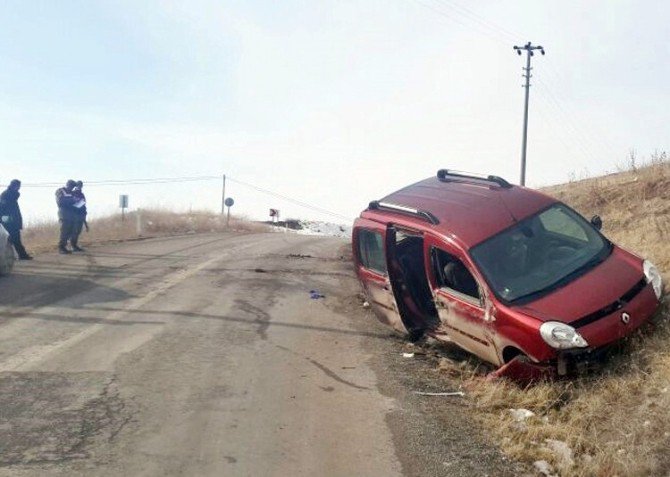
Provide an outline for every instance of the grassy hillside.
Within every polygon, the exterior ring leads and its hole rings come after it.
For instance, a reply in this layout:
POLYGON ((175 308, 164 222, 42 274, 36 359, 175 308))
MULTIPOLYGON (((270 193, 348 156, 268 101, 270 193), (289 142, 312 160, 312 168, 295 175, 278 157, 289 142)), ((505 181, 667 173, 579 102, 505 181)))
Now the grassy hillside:
POLYGON ((545 192, 567 203, 588 218, 597 213, 603 218, 603 232, 615 242, 632 251, 651 260, 665 273, 666 283, 670 275, 670 248, 668 244, 670 237, 670 162, 658 162, 636 170, 546 188, 545 192))
MULTIPOLYGON (((670 475, 670 336, 669 317, 666 294, 664 310, 657 316, 657 324, 645 327, 631 338, 623 351, 612 359, 604 372, 577 379, 541 384, 524 390, 505 381, 489 382, 477 377, 463 377, 464 383, 479 410, 484 426, 511 457, 530 463, 545 459, 559 475, 627 476, 632 475, 670 475), (509 409, 528 409, 536 415, 521 421, 514 418, 509 409)), ((670 288, 670 162, 656 161, 645 167, 617 174, 546 188, 546 192, 569 204, 587 217, 597 214, 603 218, 603 232, 616 243, 654 262, 663 273, 667 292, 670 288)))
MULTIPOLYGON (((123 222, 119 215, 95 219, 89 222, 90 232, 84 231, 80 238, 80 244, 85 247, 91 244, 130 239, 192 233, 231 231, 257 231, 268 230, 266 226, 246 220, 244 217, 231 217, 228 228, 223 216, 206 212, 176 213, 164 210, 149 209, 139 212, 139 230, 138 226, 138 211, 127 214, 123 222)), ((55 251, 59 235, 59 225, 56 221, 30 226, 23 233, 23 242, 30 253, 38 253, 48 251, 55 251)))

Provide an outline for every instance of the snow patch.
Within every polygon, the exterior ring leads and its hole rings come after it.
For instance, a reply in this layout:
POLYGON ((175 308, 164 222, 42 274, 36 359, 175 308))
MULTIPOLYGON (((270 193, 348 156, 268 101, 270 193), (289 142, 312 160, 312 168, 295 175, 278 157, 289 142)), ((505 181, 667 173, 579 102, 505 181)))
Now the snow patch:
POLYGON ((303 229, 295 231, 299 234, 308 235, 315 235, 332 236, 346 238, 350 238, 352 233, 352 229, 351 225, 336 224, 332 223, 316 221, 298 220, 303 229))

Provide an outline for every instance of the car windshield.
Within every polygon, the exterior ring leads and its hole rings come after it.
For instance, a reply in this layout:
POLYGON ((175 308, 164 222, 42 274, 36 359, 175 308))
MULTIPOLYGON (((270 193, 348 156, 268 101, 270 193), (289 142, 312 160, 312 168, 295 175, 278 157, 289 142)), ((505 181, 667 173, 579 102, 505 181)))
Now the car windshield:
POLYGON ((611 244, 598 233, 594 227, 578 214, 562 204, 556 204, 518 223, 471 249, 470 253, 488 282, 497 296, 507 302, 531 301, 574 279, 603 261, 611 253, 611 244))

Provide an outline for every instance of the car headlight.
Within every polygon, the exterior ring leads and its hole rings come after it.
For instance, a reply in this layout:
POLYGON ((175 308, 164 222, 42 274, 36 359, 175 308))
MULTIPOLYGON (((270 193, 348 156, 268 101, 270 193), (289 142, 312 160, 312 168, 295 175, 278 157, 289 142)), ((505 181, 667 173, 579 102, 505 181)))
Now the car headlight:
POLYGON ((647 260, 644 260, 643 265, 643 271, 648 283, 652 284, 654 291, 658 299, 660 299, 662 294, 663 285, 662 284, 662 278, 658 270, 652 263, 647 260))
POLYGON ((557 349, 583 348, 588 346, 587 342, 573 327, 563 323, 550 321, 543 323, 540 327, 540 333, 545 342, 550 346, 557 349))

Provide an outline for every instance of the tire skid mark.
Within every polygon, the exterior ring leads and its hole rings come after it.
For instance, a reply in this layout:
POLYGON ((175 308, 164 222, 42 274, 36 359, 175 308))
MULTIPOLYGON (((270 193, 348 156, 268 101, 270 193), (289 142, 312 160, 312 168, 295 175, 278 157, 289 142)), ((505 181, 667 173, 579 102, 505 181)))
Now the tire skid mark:
POLYGON ((242 311, 251 315, 255 318, 252 322, 258 324, 259 326, 255 332, 260 336, 262 340, 267 340, 267 331, 271 323, 271 317, 269 313, 245 300, 239 300, 239 299, 234 302, 242 311))
POLYGON ((370 391, 371 388, 359 385, 343 378, 326 366, 319 362, 309 357, 304 356, 287 347, 274 343, 272 343, 275 347, 282 350, 304 359, 322 371, 325 375, 334 380, 340 383, 356 389, 370 391))

